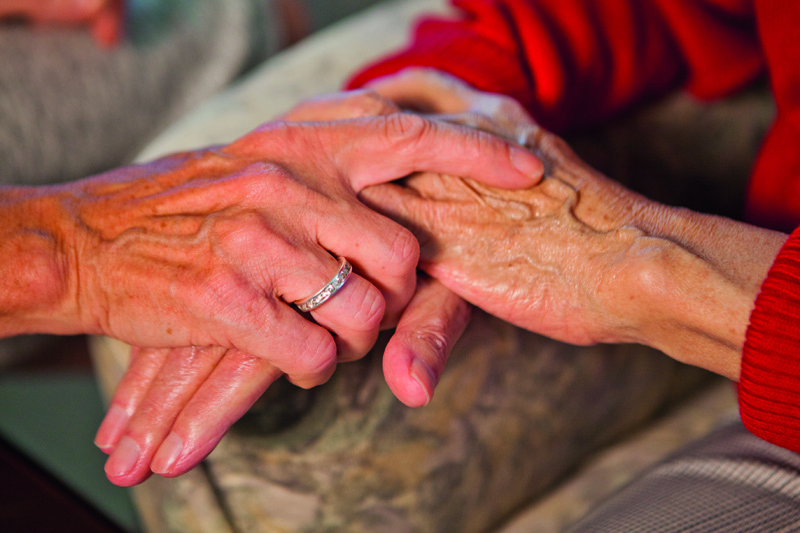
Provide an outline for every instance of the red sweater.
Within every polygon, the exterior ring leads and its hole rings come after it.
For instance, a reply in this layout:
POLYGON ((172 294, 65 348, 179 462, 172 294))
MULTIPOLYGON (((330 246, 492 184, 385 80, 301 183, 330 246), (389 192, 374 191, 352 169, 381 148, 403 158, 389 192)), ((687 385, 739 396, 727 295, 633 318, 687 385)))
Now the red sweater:
MULTIPOLYGON (((753 169, 746 210, 750 222, 785 231, 800 225, 800 27, 800 0, 452 0, 462 13, 460 19, 426 19, 419 24, 410 47, 363 70, 350 83, 351 87, 410 66, 428 66, 453 74, 480 89, 510 95, 522 103, 542 125, 557 132, 599 121, 682 86, 702 99, 728 95, 768 71, 779 112, 753 169)), ((750 431, 769 441, 800 453, 800 229, 794 232, 776 259, 752 312, 743 355, 739 400, 742 419, 750 431)))

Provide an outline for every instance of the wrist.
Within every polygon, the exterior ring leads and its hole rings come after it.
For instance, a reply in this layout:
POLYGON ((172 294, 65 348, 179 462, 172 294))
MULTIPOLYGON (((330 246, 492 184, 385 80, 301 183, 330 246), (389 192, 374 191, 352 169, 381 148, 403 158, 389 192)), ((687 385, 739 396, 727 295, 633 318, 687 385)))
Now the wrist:
POLYGON ((637 223, 646 231, 639 245, 640 253, 631 254, 630 261, 637 263, 635 269, 638 273, 636 290, 646 304, 637 327, 640 337, 637 341, 658 349, 680 361, 738 380, 741 364, 741 355, 750 314, 764 278, 785 239, 784 235, 723 218, 695 213, 687 210, 654 204, 640 213, 637 223))
POLYGON ((0 187, 0 254, 4 258, 0 265, 0 337, 26 333, 44 333, 67 334, 80 332, 73 319, 76 315, 70 296, 71 249, 67 242, 65 225, 58 222, 63 219, 63 213, 53 189, 46 187, 0 187))
POLYGON ((662 237, 647 237, 652 241, 658 241, 657 245, 638 258, 637 282, 632 285, 644 303, 635 327, 638 337, 635 341, 653 347, 684 363, 701 367, 733 379, 738 379, 741 350, 749 314, 755 295, 749 295, 719 272, 705 260, 695 255, 681 245, 662 237))

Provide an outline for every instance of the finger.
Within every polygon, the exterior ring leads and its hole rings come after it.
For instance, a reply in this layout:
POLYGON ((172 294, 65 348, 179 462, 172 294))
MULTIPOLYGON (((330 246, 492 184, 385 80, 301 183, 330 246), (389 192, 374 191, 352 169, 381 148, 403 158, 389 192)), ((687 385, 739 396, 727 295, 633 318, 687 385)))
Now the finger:
MULTIPOLYGON (((356 273, 352 271, 344 284, 317 307, 311 310, 310 314, 316 322, 334 334, 337 352, 337 361, 350 361, 363 357, 369 350, 377 338, 381 321, 384 315, 385 303, 381 292, 368 281, 356 273)), ((320 248, 318 256, 301 263, 307 265, 305 269, 285 278, 279 282, 283 296, 287 301, 295 302, 305 300, 317 294, 342 273, 345 265, 320 248)))
POLYGON ((452 269, 453 265, 460 265, 464 261, 458 256, 460 247, 448 247, 447 243, 459 238, 463 232, 463 220, 468 220, 474 224, 481 219, 480 211, 475 209, 475 204, 463 202, 463 197, 448 202, 446 195, 451 192, 443 183, 455 178, 444 176, 430 176, 420 175, 418 179, 425 180, 438 179, 444 188, 436 191, 443 200, 432 200, 422 196, 412 187, 416 177, 411 178, 403 185, 391 183, 366 188, 358 195, 364 204, 409 229, 420 244, 420 258, 418 262, 418 268, 435 277, 452 290, 458 286, 457 293, 469 300, 469 290, 474 285, 458 274, 459 268, 452 269))
POLYGON ((511 121, 517 126, 534 124, 534 120, 517 100, 505 95, 477 90, 459 78, 438 70, 423 68, 408 68, 397 74, 376 79, 366 86, 405 109, 411 108, 423 112, 442 114, 454 114, 471 113, 480 114, 496 120, 511 121))
POLYGON ((232 350, 226 354, 212 373, 187 403, 173 424, 169 434, 160 445, 151 463, 151 471, 169 477, 183 474, 195 466, 211 452, 234 422, 239 419, 281 374, 280 370, 263 359, 232 350))
MULTIPOLYGON (((235 246, 220 245, 231 262, 240 266, 255 286, 271 288, 263 310, 249 306, 244 310, 249 316, 243 323, 250 326, 241 332, 245 335, 245 343, 237 343, 236 347, 248 353, 265 357, 287 374, 290 381, 304 388, 321 384, 329 378, 338 360, 350 360, 362 357, 372 345, 377 337, 386 306, 381 291, 357 273, 352 273, 342 287, 323 304, 312 311, 311 315, 323 328, 306 319, 294 307, 289 307, 293 302, 311 297, 324 288, 337 276, 340 266, 336 258, 318 243, 304 239, 294 243, 258 221, 253 231, 241 232, 242 222, 235 220, 233 231, 239 232, 234 239, 220 239, 225 242, 234 242, 235 246), (254 250, 269 250, 269 260, 261 254, 253 253, 254 250), (262 319, 269 324, 261 327, 255 324, 262 319)), ((229 229, 220 229, 223 234, 229 229)))
POLYGON ((477 92, 462 80, 439 70, 424 68, 416 68, 412 67, 403 70, 395 74, 374 79, 365 86, 394 102, 402 108, 427 113, 443 113, 452 114, 465 112, 470 109, 477 92))
MULTIPOLYGON (((481 115, 491 124, 480 128, 520 144, 525 145, 531 135, 537 133, 539 128, 527 111, 517 100, 505 95, 485 92, 477 90, 460 79, 441 71, 427 68, 408 68, 396 74, 373 80, 367 86, 396 103, 403 109, 411 109, 424 113, 435 113, 438 120, 449 120, 441 115, 481 115)), ((471 125, 469 122, 455 121, 459 123, 471 125)))
POLYGON ((500 119, 496 119, 488 115, 475 112, 466 112, 457 114, 438 114, 433 117, 437 120, 457 124, 486 132, 496 136, 509 142, 513 142, 523 145, 527 142, 532 135, 539 131, 539 127, 532 123, 521 123, 507 117, 500 117, 500 119))
MULTIPOLYGON (((336 163, 340 177, 356 192, 369 185, 387 182, 421 170, 468 177, 487 184, 505 188, 527 188, 538 182, 542 177, 544 169, 542 162, 528 150, 487 133, 406 113, 395 113, 386 116, 368 117, 321 123, 269 122, 227 146, 225 150, 240 157, 271 158, 279 162, 294 155, 316 155, 309 162, 322 160, 336 163)), ((316 171, 330 172, 330 169, 317 166, 316 171)))
POLYGON ((425 277, 420 279, 417 292, 401 318, 394 334, 386 347, 383 362, 384 374, 388 385, 399 400, 410 407, 419 407, 428 404, 432 398, 452 347, 463 332, 469 320, 470 307, 466 302, 433 279, 425 277))
MULTIPOLYGON (((269 360, 286 374, 292 382, 302 387, 311 387, 326 382, 335 370, 337 347, 330 332, 303 317, 291 304, 294 300, 309 296, 326 284, 337 270, 336 259, 316 244, 307 242, 303 236, 289 239, 276 227, 270 227, 259 214, 254 216, 220 218, 215 225, 215 251, 240 270, 237 274, 215 284, 207 283, 210 293, 200 299, 209 302, 193 311, 203 318, 196 328, 209 333, 206 344, 229 347, 269 360)), ((186 284, 187 289, 196 290, 195 279, 186 284)), ((168 247, 169 238, 160 244, 168 247)))
POLYGON ((358 273, 370 281, 381 293, 385 303, 381 328, 393 327, 415 291, 417 265, 419 257, 419 244, 410 231, 393 221, 366 208, 359 202, 346 203, 341 201, 326 218, 320 218, 316 231, 321 246, 349 259, 358 273), (336 214, 336 225, 330 224, 330 217, 336 214))
POLYGON ((172 349, 134 414, 133 414, 115 448, 106 462, 105 469, 108 478, 112 483, 122 486, 130 486, 144 481, 150 472, 150 461, 180 412, 203 382, 207 379, 226 351, 221 348, 203 348, 192 347, 188 348, 172 349))
POLYGON ((360 192, 358 197, 365 205, 408 229, 420 244, 420 259, 425 258, 426 245, 432 234, 440 235, 445 228, 435 226, 437 221, 441 221, 441 210, 448 208, 449 204, 439 203, 434 206, 438 209, 431 209, 431 201, 421 197, 416 190, 397 184, 391 183, 368 187, 360 192))
POLYGON ((94 442, 104 453, 111 453, 122 435, 131 417, 135 412, 169 353, 169 349, 148 349, 132 347, 129 365, 123 377, 118 384, 106 414, 97 432, 94 442))
POLYGON ((357 274, 352 274, 343 287, 321 306, 310 312, 317 323, 334 333, 337 349, 337 361, 342 362, 357 360, 367 354, 377 339, 384 314, 385 302, 379 290, 366 280, 357 274))
POLYGON ((398 107, 388 99, 381 96, 374 91, 361 89, 357 90, 324 95, 304 101, 279 118, 280 120, 295 121, 328 121, 380 115, 385 115, 399 111, 398 107))
POLYGON ((332 123, 328 128, 319 128, 320 148, 328 151, 355 190, 359 191, 370 185, 390 181, 417 171, 429 171, 468 177, 492 185, 508 188, 528 188, 541 179, 544 168, 540 160, 522 147, 510 144, 488 133, 404 113, 396 113, 386 116, 364 118, 332 123))
POLYGON ((273 305, 278 311, 270 314, 275 318, 270 319, 269 315, 250 310, 247 318, 240 321, 245 327, 237 327, 232 333, 237 339, 235 346, 239 349, 270 361, 283 371, 291 382, 302 388, 310 388, 327 382, 335 370, 337 359, 337 345, 329 331, 305 319, 293 308, 281 301, 273 305))

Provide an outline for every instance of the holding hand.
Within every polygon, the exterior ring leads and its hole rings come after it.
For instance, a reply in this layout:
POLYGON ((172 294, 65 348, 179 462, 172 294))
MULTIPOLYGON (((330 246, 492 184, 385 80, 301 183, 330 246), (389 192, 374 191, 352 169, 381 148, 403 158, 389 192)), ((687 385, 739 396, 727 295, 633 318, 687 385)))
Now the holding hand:
MULTIPOLYGON (((165 476, 177 476, 191 469, 213 449, 227 430, 282 373, 264 359, 236 350, 222 350, 214 348, 186 348, 182 349, 134 349, 128 371, 118 386, 107 416, 98 432, 96 441, 102 450, 113 454, 105 467, 110 479, 119 484, 131 484, 141 481, 151 470, 165 476)), ((465 328, 469 318, 469 305, 434 279, 422 278, 402 315, 390 306, 382 323, 383 327, 398 326, 386 349, 384 366, 387 382, 399 399, 410 406, 420 406, 430 401, 450 350, 465 328)), ((302 103, 281 118, 292 121, 333 120, 397 114, 400 109, 390 100, 370 91, 354 91, 319 98, 302 103)), ((484 165, 493 158, 492 153, 476 153, 484 165)), ((541 170, 536 160, 529 160, 535 175, 541 170)), ((448 111, 459 112, 465 109, 463 102, 448 111)), ((340 351, 338 361, 353 359, 340 351)), ((499 180, 490 173, 479 178, 499 180)), ((528 131, 528 120, 519 123, 528 131)), ((445 145, 430 148, 448 150, 445 145)))
MULTIPOLYGON (((57 187, 26 201, 51 205, 43 224, 72 250, 66 293, 75 297, 64 302, 57 324, 50 313, 26 313, 27 329, 106 334, 138 346, 204 346, 173 351, 148 349, 138 352, 112 403, 110 414, 96 438, 100 447, 113 453, 106 468, 112 480, 123 485, 143 480, 162 441, 171 444, 161 472, 175 475, 191 467, 212 449, 227 428, 284 371, 299 386, 314 386, 327 380, 338 361, 362 357, 375 341, 382 319, 394 324, 415 292, 418 246, 410 232, 363 206, 355 196, 363 187, 427 168, 476 176, 504 186, 528 186, 538 178, 542 165, 530 154, 487 135, 405 114, 313 124, 271 123, 223 148, 173 156, 148 164, 119 170, 76 184, 57 187), (289 305, 318 291, 340 270, 335 256, 347 257, 355 271, 335 296, 311 312, 312 323, 289 305), (186 431, 166 441, 177 419, 186 431), (221 401, 227 408, 207 411, 208 404, 221 401)), ((406 370, 406 380, 418 385, 406 370)))
POLYGON ((522 191, 503 191, 467 180, 438 175, 417 175, 402 182, 367 188, 360 196, 366 203, 412 229, 421 243, 421 268, 468 301, 509 322, 556 339, 576 344, 636 342, 655 347, 680 360, 738 380, 742 348, 749 315, 760 287, 786 235, 721 218, 657 204, 625 188, 588 167, 560 139, 538 128, 516 104, 503 97, 481 93, 446 75, 424 70, 408 72, 374 82, 373 88, 397 100, 403 96, 417 108, 456 113, 452 118, 523 142, 546 163, 545 177, 539 185, 522 191))

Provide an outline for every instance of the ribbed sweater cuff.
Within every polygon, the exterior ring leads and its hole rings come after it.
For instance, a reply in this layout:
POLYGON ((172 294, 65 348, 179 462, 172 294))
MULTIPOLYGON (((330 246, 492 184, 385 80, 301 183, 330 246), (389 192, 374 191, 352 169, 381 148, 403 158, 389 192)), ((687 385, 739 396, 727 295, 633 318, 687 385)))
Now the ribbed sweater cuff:
POLYGON ((743 352, 741 377, 739 385, 739 402, 741 418, 747 428, 756 435, 768 441, 796 452, 800 452, 800 326, 800 231, 799 227, 793 233, 778 255, 762 287, 751 316, 743 352))

